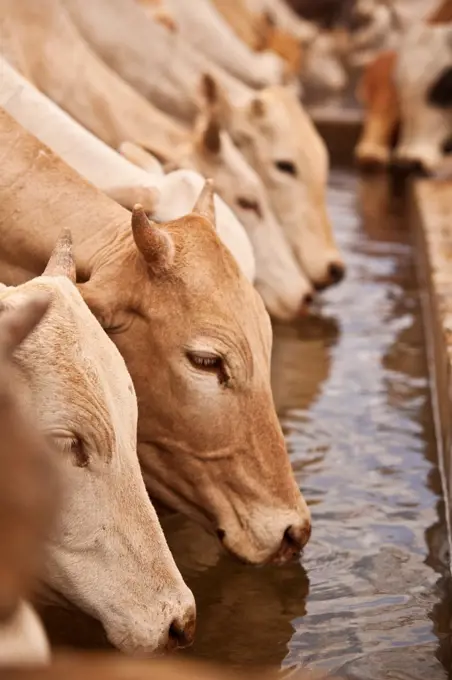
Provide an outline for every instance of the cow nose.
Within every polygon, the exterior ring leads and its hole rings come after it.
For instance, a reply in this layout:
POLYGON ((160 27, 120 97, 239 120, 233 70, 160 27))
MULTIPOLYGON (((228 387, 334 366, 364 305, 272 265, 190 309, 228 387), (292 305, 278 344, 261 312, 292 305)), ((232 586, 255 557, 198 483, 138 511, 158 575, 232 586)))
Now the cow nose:
POLYGON ((168 639, 167 648, 170 650, 178 648, 184 648, 190 646, 194 640, 196 625, 196 615, 193 609, 191 608, 188 614, 184 619, 178 618, 174 619, 170 625, 168 633, 168 639))
POLYGON ((393 163, 393 169, 394 173, 400 176, 405 178, 409 176, 424 177, 428 177, 430 173, 421 160, 415 159, 395 159, 393 163))
POLYGON ((337 284, 344 278, 345 274, 345 266, 340 263, 331 263, 328 268, 328 272, 330 280, 335 284, 337 284))
POLYGON ((295 526, 291 525, 287 527, 284 533, 280 547, 272 562, 277 564, 281 564, 289 561, 298 556, 310 538, 311 532, 311 523, 308 521, 303 524, 295 526))
POLYGON ((299 309, 299 316, 305 316, 309 308, 313 303, 314 301, 314 297, 312 293, 305 293, 307 294, 303 295, 301 303, 299 309))

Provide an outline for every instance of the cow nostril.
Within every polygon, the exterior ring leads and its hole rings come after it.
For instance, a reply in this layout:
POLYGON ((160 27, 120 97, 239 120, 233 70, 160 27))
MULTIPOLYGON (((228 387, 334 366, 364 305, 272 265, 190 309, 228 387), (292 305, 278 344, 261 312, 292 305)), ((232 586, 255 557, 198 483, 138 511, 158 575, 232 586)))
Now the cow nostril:
POLYGON ((283 545, 288 549, 297 553, 301 551, 309 540, 311 533, 311 525, 309 524, 301 526, 295 526, 291 525, 285 530, 283 538, 283 545))
POLYGON ((218 538, 221 543, 224 541, 226 534, 226 532, 222 529, 220 528, 216 530, 216 533, 218 538))
POLYGON ((345 269, 344 265, 337 263, 330 263, 328 270, 329 276, 332 282, 337 284, 344 278, 345 274, 345 269))
POLYGON ((301 304, 299 308, 299 316, 304 317, 307 313, 308 309, 312 304, 314 301, 314 296, 310 293, 306 293, 302 298, 301 304))
POLYGON ((187 622, 185 623, 178 619, 174 619, 169 627, 168 638, 168 648, 171 649, 188 647, 193 643, 194 639, 196 624, 196 619, 194 614, 192 614, 187 622))

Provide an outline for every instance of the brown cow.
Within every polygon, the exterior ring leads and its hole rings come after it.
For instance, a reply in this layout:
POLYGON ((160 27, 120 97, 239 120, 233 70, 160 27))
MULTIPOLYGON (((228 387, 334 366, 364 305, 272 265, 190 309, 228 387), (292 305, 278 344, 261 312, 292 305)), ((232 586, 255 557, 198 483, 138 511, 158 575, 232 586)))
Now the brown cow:
POLYGON ((34 579, 42 567, 45 543, 49 535, 57 506, 57 478, 49 445, 37 430, 27 393, 13 366, 13 354, 35 328, 48 308, 50 297, 40 290, 26 295, 12 308, 0 303, 0 428, 2 433, 0 447, 0 665, 38 663, 48 660, 49 648, 43 628, 35 612, 26 601, 34 584, 34 579))
POLYGON ((273 403, 269 376, 272 329, 262 301, 216 234, 212 187, 208 184, 191 215, 158 226, 149 222, 139 210, 135 215, 132 232, 129 213, 85 181, 3 112, 0 116, 0 228, 1 232, 0 277, 9 284, 21 283, 43 269, 62 225, 72 230, 82 295, 123 355, 134 382, 139 404, 138 449, 145 481, 151 494, 170 506, 189 515, 217 533, 225 547, 247 562, 284 561, 296 554, 310 537, 310 512, 296 485, 273 403))

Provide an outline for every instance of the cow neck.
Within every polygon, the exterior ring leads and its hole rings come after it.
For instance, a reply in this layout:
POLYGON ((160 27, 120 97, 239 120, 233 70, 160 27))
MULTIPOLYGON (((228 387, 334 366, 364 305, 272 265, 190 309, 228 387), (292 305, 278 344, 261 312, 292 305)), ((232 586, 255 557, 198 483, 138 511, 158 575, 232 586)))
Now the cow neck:
POLYGON ((33 276, 41 274, 47 262, 62 228, 69 228, 73 236, 78 278, 86 281, 108 258, 109 253, 113 257, 121 257, 120 249, 128 238, 132 238, 130 227, 130 213, 111 200, 86 181, 33 136, 25 130, 8 114, 0 108, 0 280, 10 285, 16 285, 33 276))

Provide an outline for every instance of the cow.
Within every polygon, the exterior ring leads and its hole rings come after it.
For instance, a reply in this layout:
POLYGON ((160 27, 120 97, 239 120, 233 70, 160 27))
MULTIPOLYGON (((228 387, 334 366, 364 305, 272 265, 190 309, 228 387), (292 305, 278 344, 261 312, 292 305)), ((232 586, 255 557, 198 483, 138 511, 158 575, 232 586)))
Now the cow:
POLYGON ((396 69, 396 77, 401 117, 401 130, 400 139, 394 154, 394 160, 399 166, 429 174, 436 172, 442 163, 445 147, 452 133, 452 24, 436 25, 421 24, 410 29, 401 42, 396 69))
MULTIPOLYGON (((247 229, 255 254, 237 222, 224 206, 220 205, 218 230, 245 272, 251 276, 257 260, 256 286, 272 316, 281 320, 290 320, 305 312, 313 296, 312 286, 299 268, 270 208, 260 180, 210 113, 201 114, 194 130, 192 143, 179 150, 175 166, 190 169, 197 167, 205 176, 213 169, 213 178, 226 202, 232 207, 247 229)), ((146 153, 147 164, 152 170, 152 179, 135 168, 78 124, 18 74, 3 60, 3 83, 0 95, 0 104, 5 101, 5 108, 25 127, 62 156, 69 164, 113 198, 129 208, 144 198, 147 204, 144 209, 156 219, 164 213, 167 219, 180 217, 190 209, 201 189, 202 180, 182 170, 176 175, 156 177, 154 158, 146 153)), ((124 143, 122 148, 126 149, 137 145, 124 143)))
MULTIPOLYGON (((393 49, 382 52, 366 67, 358 87, 358 97, 364 105, 365 113, 363 131, 355 152, 358 165, 385 168, 393 161, 392 149, 398 132, 401 128, 401 116, 398 86, 396 79, 397 51, 393 49)), ((452 1, 443 0, 432 12, 429 3, 418 3, 417 12, 413 12, 412 2, 406 9, 407 17, 403 20, 402 6, 398 7, 399 20, 402 15, 402 31, 399 38, 411 30, 418 31, 416 27, 424 23, 428 25, 447 24, 452 20, 452 1)), ((402 151, 396 163, 408 169, 412 164, 409 158, 403 158, 405 152, 402 145, 402 151)), ((415 159, 414 166, 421 166, 415 159)))
POLYGON ((259 174, 269 194, 271 207, 293 250, 297 261, 313 285, 319 289, 335 284, 343 278, 345 266, 334 240, 325 205, 326 180, 328 161, 326 148, 296 96, 285 87, 270 87, 257 92, 226 76, 196 54, 181 40, 150 20, 139 6, 127 0, 98 0, 94 3, 64 0, 81 34, 104 60, 124 78, 161 109, 194 122, 199 113, 199 81, 215 82, 224 93, 222 116, 226 129, 249 163, 259 174), (147 48, 151 42, 154 49, 147 48))
POLYGON ((33 333, 50 306, 50 298, 44 291, 35 291, 22 296, 13 307, 0 303, 0 419, 2 435, 0 443, 0 592, 0 667, 16 665, 35 665, 47 663, 50 657, 50 648, 42 623, 28 600, 33 593, 37 576, 42 570, 45 558, 45 548, 52 532, 59 503, 61 490, 52 447, 37 427, 36 414, 32 414, 23 384, 17 377, 15 354, 27 338, 33 333))
POLYGON ((88 183, 4 112, 0 116, 0 227, 1 231, 0 278, 7 284, 18 284, 41 272, 62 224, 72 230, 80 293, 124 357, 135 387, 139 405, 138 452, 146 485, 152 496, 174 509, 183 512, 216 533, 225 548, 248 563, 283 562, 298 554, 310 536, 310 512, 294 478, 281 429, 276 415, 270 385, 271 324, 261 299, 216 234, 212 184, 208 182, 190 215, 158 225, 149 221, 141 207, 131 218, 131 214, 88 183))
POLYGON ((185 584, 168 547, 156 514, 146 491, 137 456, 137 401, 132 381, 120 353, 89 309, 75 286, 76 269, 69 232, 65 230, 60 236, 43 274, 15 287, 4 286, 0 291, 0 302, 4 309, 14 309, 25 297, 45 293, 51 301, 49 312, 36 330, 15 353, 13 380, 22 387, 24 403, 36 413, 39 428, 53 446, 54 456, 61 478, 63 495, 56 528, 50 538, 45 563, 42 592, 53 602, 73 604, 101 622, 111 643, 124 652, 148 654, 189 644, 193 641, 196 611, 193 595, 185 584))

